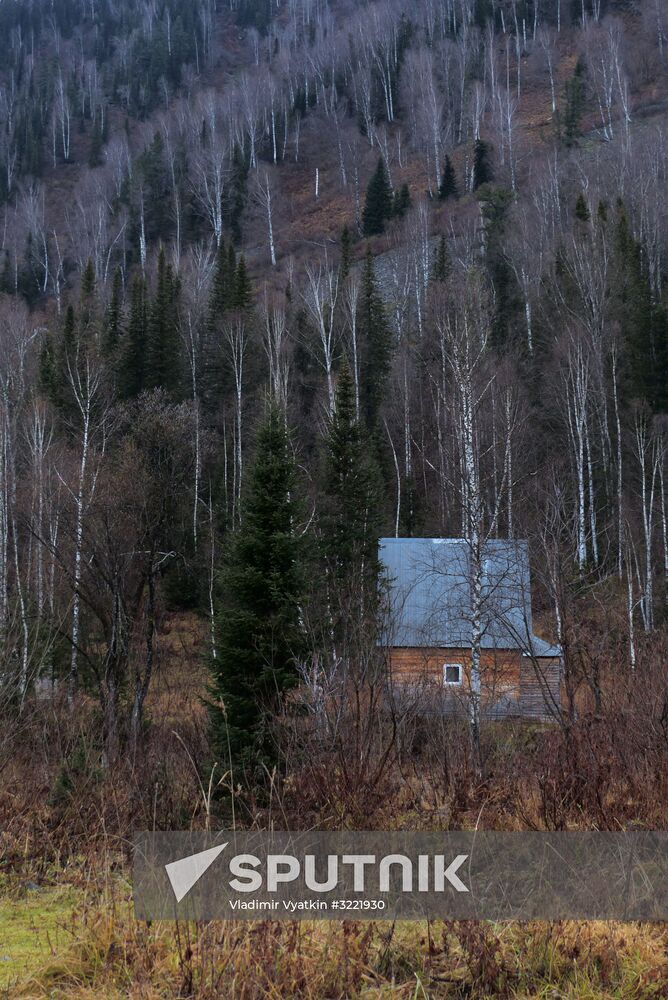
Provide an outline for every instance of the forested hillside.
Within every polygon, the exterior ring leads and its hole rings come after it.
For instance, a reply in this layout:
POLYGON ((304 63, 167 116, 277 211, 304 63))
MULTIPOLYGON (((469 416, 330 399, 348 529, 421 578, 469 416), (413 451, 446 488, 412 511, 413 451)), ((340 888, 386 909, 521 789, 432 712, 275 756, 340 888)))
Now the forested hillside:
POLYGON ((202 825, 212 818, 263 825, 280 799, 282 822, 379 827, 388 821, 456 829, 489 803, 489 825, 551 829, 665 824, 668 698, 668 200, 668 10, 661 0, 317 0, 2 0, 0 17, 0 807, 8 872, 41 855, 49 863, 136 827, 202 825), (489 539, 528 539, 537 633, 563 649, 563 698, 551 725, 518 732, 485 725, 474 697, 464 722, 424 726, 412 711, 387 717, 381 636, 386 609, 376 547, 381 536, 462 537, 470 546, 474 578, 489 539))

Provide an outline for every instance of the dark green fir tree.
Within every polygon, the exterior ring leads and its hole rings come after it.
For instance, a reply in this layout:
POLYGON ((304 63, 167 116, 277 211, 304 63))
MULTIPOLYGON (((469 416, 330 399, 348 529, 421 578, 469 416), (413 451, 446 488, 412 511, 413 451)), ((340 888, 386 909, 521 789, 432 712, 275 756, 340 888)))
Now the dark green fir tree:
POLYGON ((654 412, 665 412, 668 408, 668 314, 664 306, 654 301, 646 258, 642 245, 633 235, 625 209, 620 204, 615 237, 615 278, 614 285, 615 307, 620 320, 625 353, 628 390, 632 398, 645 401, 654 412))
POLYGON ((386 220, 392 217, 394 205, 392 190, 390 185, 386 167, 383 158, 381 157, 367 188, 366 197, 362 221, 363 233, 368 236, 380 234, 384 231, 386 220))
POLYGON ((40 367, 40 375, 44 380, 43 386, 52 402, 66 418, 72 417, 76 403, 72 389, 72 383, 76 378, 79 362, 79 341, 76 314, 71 303, 66 310, 62 330, 55 350, 48 337, 45 346, 47 353, 42 356, 40 367))
POLYGON ((302 540, 297 530, 299 513, 295 463, 283 412, 272 404, 260 430, 256 453, 242 507, 241 525, 232 536, 220 574, 220 607, 216 627, 216 657, 212 664, 210 711, 212 742, 219 759, 232 767, 235 782, 241 781, 243 770, 252 781, 260 765, 274 762, 274 749, 270 733, 272 718, 280 706, 283 694, 298 682, 297 665, 305 649, 301 610, 304 588, 302 569, 302 540))
POLYGON ((103 163, 102 151, 103 147, 103 134, 98 118, 92 127, 91 138, 88 157, 88 167, 95 168, 99 166, 103 163))
POLYGON ((111 292, 105 315, 104 326, 103 351, 107 357, 115 357, 119 346, 121 331, 122 282, 122 276, 120 268, 116 268, 113 276, 111 292))
POLYGON ((452 264, 445 235, 441 235, 436 252, 432 272, 432 279, 436 282, 442 283, 446 282, 452 270, 452 264))
POLYGON ((98 333, 98 323, 96 291, 96 276, 93 261, 89 258, 82 274, 80 292, 79 323, 79 329, 83 340, 93 339, 98 333))
POLYGON ((576 201, 574 213, 577 220, 586 223, 590 221, 591 217, 590 211, 584 193, 580 192, 576 201))
POLYGON ((209 303, 209 321, 212 328, 217 326, 225 313, 230 307, 233 299, 234 285, 234 267, 230 273, 230 255, 224 240, 222 238, 217 251, 216 261, 209 303))
POLYGON ((167 263, 164 248, 160 249, 158 261, 156 288, 150 312, 148 327, 147 388, 162 388, 172 397, 177 395, 181 380, 181 357, 178 321, 178 282, 171 266, 167 263))
POLYGON ((40 352, 38 374, 38 387, 41 394, 55 403, 56 401, 56 390, 57 374, 56 359, 51 335, 47 330, 40 352))
POLYGON ((440 201, 458 197, 458 186, 455 171, 449 155, 446 154, 438 192, 440 201))
POLYGON ((330 585, 354 600, 365 599, 366 608, 377 593, 378 571, 377 543, 380 532, 380 480, 378 471, 372 461, 363 428, 356 416, 354 385, 348 362, 344 360, 338 377, 334 413, 330 421, 325 442, 325 456, 322 489, 322 508, 319 522, 321 551, 330 585))
MULTIPOLYGON (((562 137, 565 145, 570 146, 574 145, 580 133, 580 123, 584 109, 586 92, 585 87, 585 64, 579 57, 572 77, 567 82, 565 88, 565 105, 562 118, 563 122, 562 137)), ((560 116, 557 116, 557 124, 561 125, 560 116)))
POLYGON ((408 184, 404 183, 395 193, 393 204, 393 215, 398 218, 403 218, 409 209, 411 204, 410 191, 408 184))
POLYGON ((489 183, 493 180, 493 174, 488 143, 481 139, 475 141, 474 150, 473 175, 473 190, 476 190, 484 184, 489 183))
POLYGON ((118 369, 118 382, 121 395, 128 399, 134 398, 140 394, 146 386, 148 331, 148 316, 146 287, 144 279, 138 274, 133 278, 130 297, 130 310, 127 331, 122 341, 118 369))
POLYGON ((235 144, 233 155, 231 176, 228 187, 226 208, 233 242, 238 245, 241 241, 242 235, 241 224, 247 197, 247 181, 249 169, 248 160, 239 145, 235 144))
POLYGON ((390 372, 393 348, 392 337, 384 306, 377 285, 373 257, 370 249, 368 249, 363 270, 358 308, 358 326, 361 348, 360 392, 363 415, 369 432, 375 429, 380 408, 385 396, 387 381, 390 372))
POLYGON ((344 282, 350 273, 352 262, 352 239, 349 227, 345 225, 342 230, 341 234, 340 253, 339 275, 341 282, 344 282))
POLYGON ((253 299, 253 294, 252 285, 248 273, 244 254, 241 254, 238 261, 234 278, 233 301, 233 308, 240 312, 247 311, 251 307, 253 299))

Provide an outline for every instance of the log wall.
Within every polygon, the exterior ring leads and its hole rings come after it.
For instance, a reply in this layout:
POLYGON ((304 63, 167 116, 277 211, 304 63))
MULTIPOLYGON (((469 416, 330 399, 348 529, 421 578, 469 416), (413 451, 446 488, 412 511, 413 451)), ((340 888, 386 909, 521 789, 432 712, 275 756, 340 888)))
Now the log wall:
MULTIPOLYGON (((534 661, 521 655, 518 650, 483 650, 481 660, 481 711, 486 718, 502 718, 517 717, 541 719, 554 717, 554 704, 559 705, 560 675, 560 661, 556 659, 540 658, 534 661)), ((425 706, 425 711, 452 714, 465 711, 470 672, 471 650, 406 647, 395 647, 388 652, 392 685, 395 695, 403 700, 412 696, 425 706), (462 664, 463 681, 461 685, 448 685, 443 683, 443 669, 445 664, 462 664)))

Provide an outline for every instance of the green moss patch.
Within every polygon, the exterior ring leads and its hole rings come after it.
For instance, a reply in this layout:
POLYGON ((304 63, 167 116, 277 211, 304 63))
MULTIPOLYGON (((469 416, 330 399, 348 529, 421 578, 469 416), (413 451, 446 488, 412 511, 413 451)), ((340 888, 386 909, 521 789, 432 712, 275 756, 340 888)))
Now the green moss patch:
POLYGON ((78 899, 77 891, 69 886, 22 889, 11 897, 0 889, 0 989, 6 989, 18 979, 33 971, 71 941, 70 925, 73 911, 78 899))

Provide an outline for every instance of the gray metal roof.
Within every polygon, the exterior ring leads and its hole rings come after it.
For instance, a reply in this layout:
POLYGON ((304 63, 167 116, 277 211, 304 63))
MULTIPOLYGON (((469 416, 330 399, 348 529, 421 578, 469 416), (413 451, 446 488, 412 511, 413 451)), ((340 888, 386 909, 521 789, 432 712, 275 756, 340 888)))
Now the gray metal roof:
MULTIPOLYGON (((393 646, 465 648, 471 645, 470 549, 464 539, 382 538, 380 542, 379 555, 387 577, 390 602, 386 643, 393 646)), ((527 541, 489 540, 483 548, 482 615, 482 644, 484 648, 521 649, 527 656, 560 656, 561 649, 533 636, 532 626, 529 561, 527 541)))

